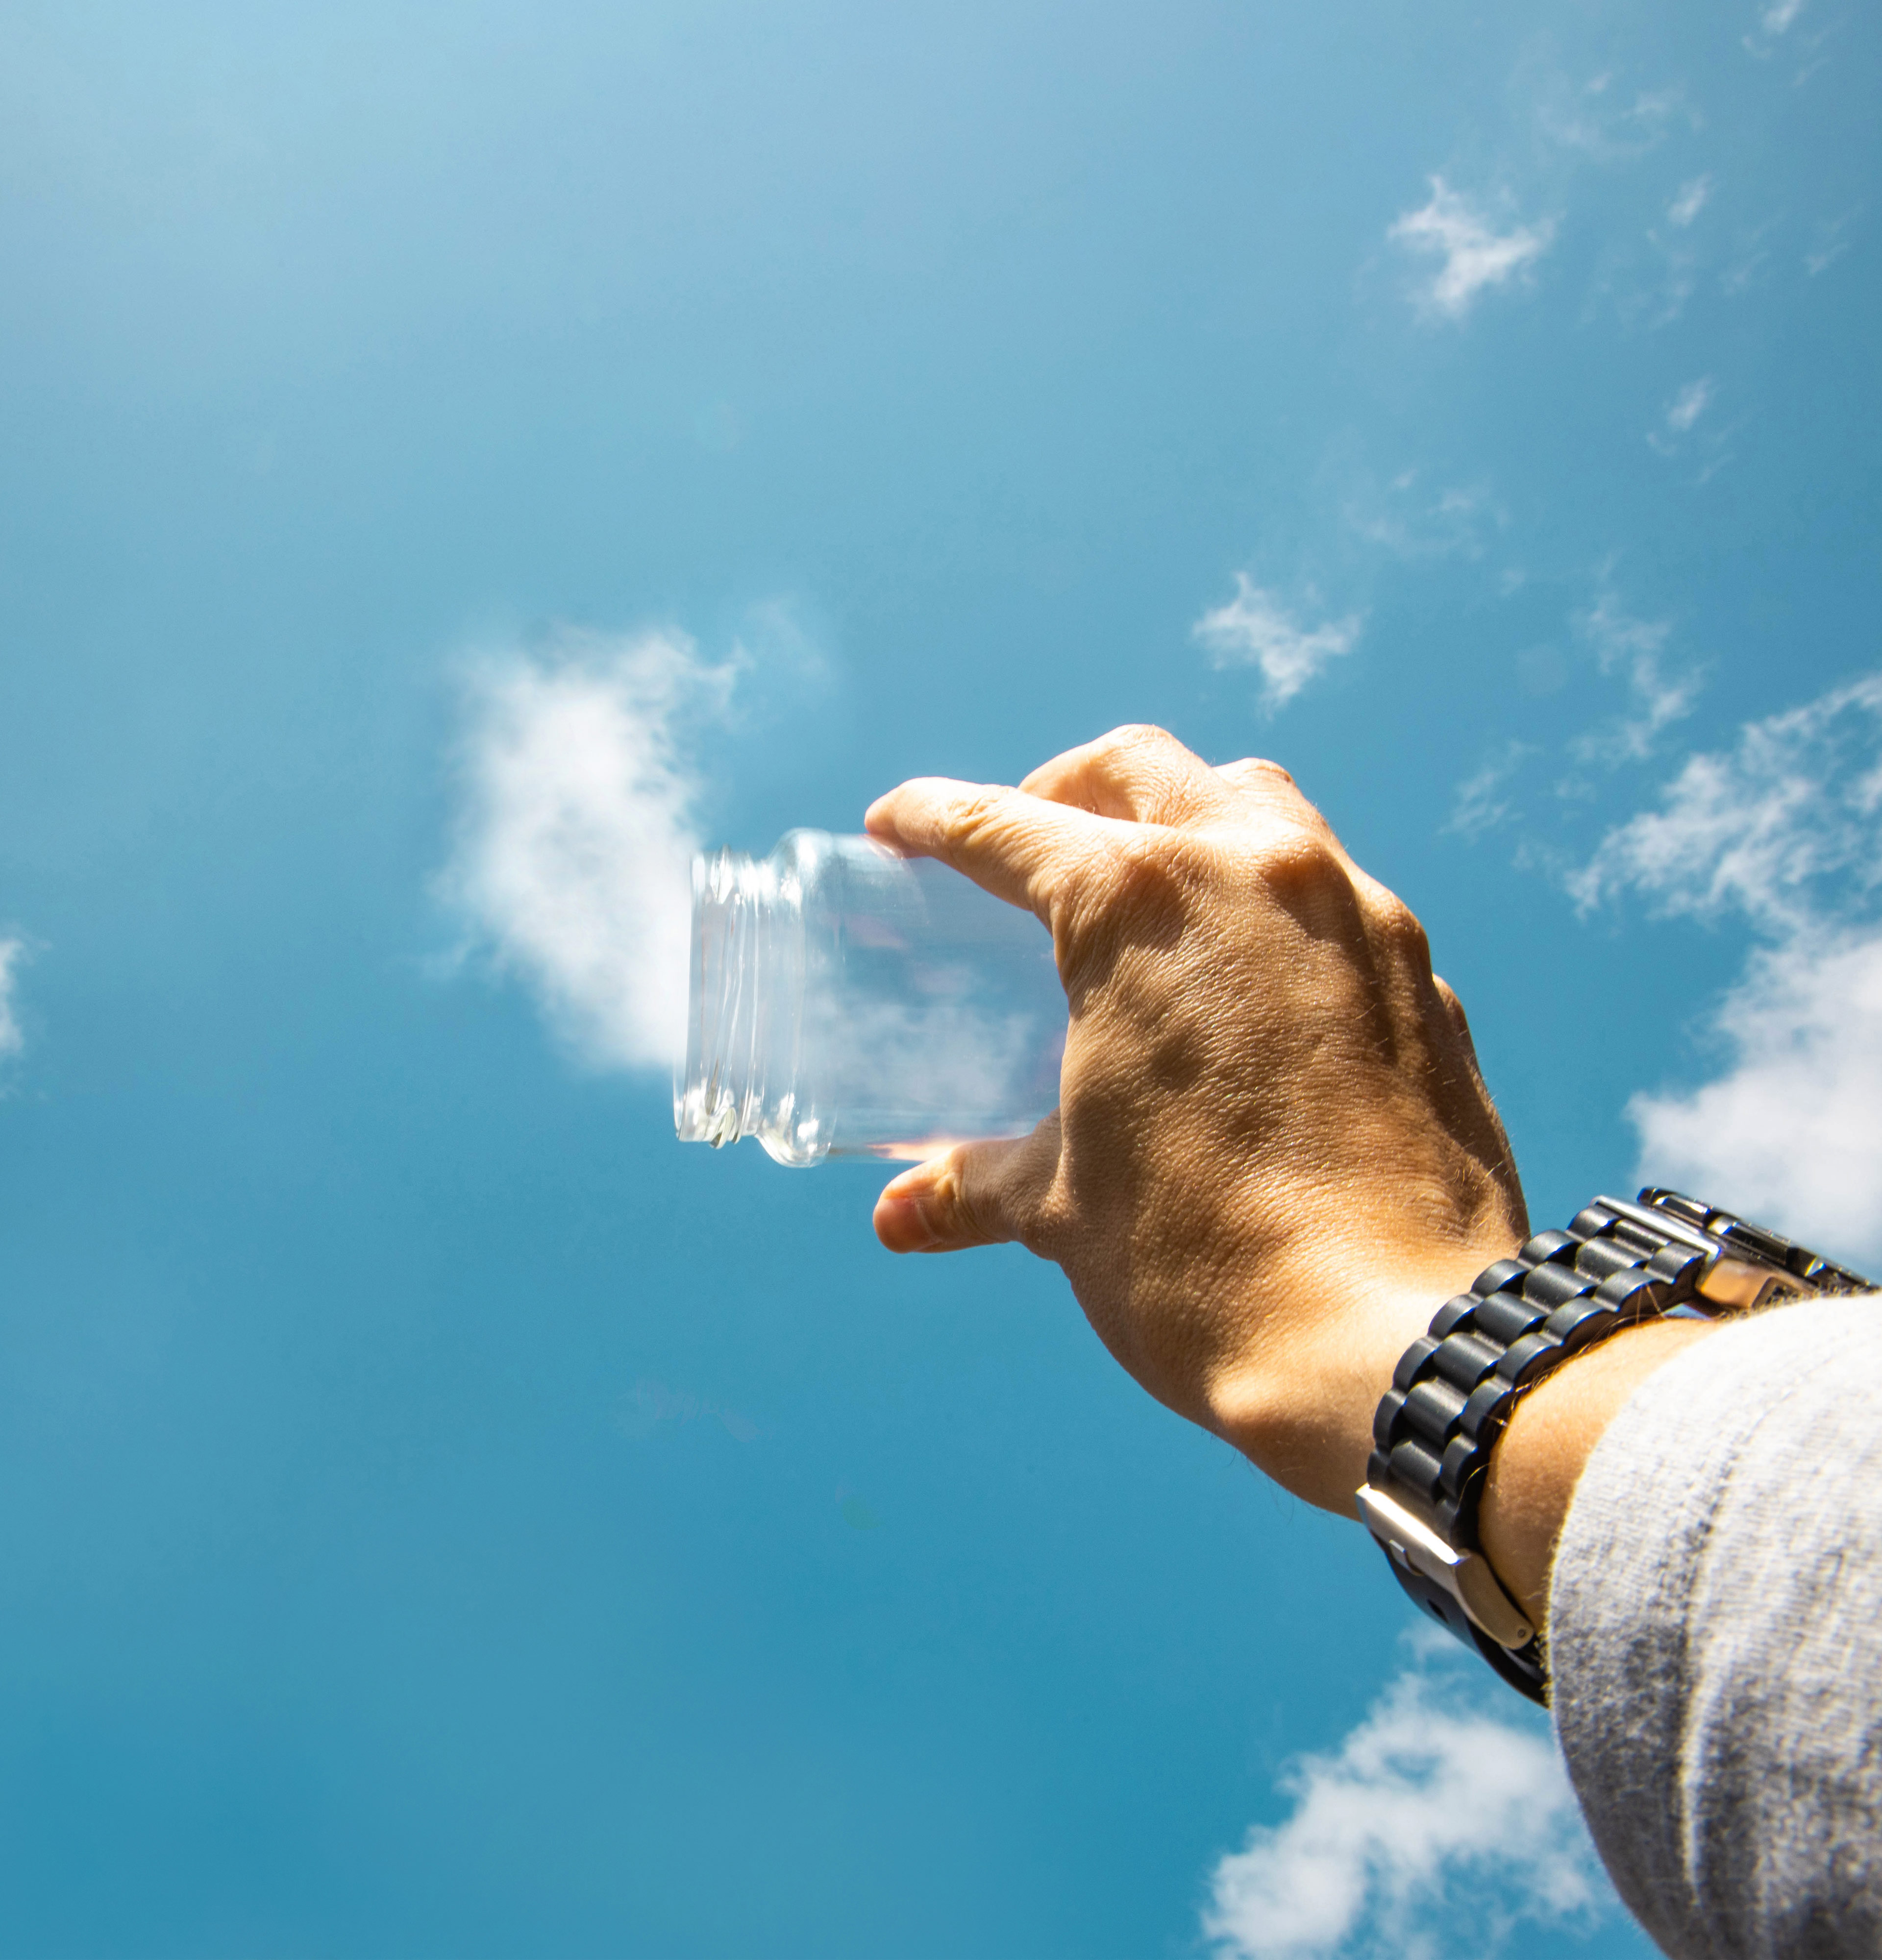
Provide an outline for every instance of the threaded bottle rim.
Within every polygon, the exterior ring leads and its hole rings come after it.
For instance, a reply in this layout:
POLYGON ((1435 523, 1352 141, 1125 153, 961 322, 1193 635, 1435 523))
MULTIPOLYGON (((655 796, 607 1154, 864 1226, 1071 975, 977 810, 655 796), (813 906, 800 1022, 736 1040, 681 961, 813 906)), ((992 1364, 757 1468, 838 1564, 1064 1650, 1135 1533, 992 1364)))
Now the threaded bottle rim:
POLYGON ((772 865, 744 853, 721 850, 694 858, 692 870, 693 903, 686 1049, 674 1081, 675 1125, 679 1139, 722 1146, 754 1132, 762 1117, 764 1094, 760 1045, 761 959, 765 915, 778 882, 772 865))

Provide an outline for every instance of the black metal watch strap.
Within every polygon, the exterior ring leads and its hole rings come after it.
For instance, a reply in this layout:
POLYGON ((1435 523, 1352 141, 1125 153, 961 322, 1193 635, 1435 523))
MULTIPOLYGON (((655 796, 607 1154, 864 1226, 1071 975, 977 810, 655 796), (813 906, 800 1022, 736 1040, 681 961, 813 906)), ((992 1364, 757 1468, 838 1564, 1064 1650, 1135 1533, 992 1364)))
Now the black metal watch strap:
POLYGON ((1649 1186, 1635 1202, 1600 1197, 1578 1214, 1567 1230, 1539 1233, 1439 1310, 1426 1335, 1406 1350, 1374 1417, 1374 1446, 1358 1508, 1408 1592, 1522 1693, 1546 1702, 1547 1672, 1541 1643, 1481 1557, 1476 1513, 1491 1451, 1518 1397, 1571 1358, 1626 1326, 1685 1307, 1714 1316, 1794 1297, 1873 1290, 1871 1282, 1757 1227, 1679 1194, 1649 1186))

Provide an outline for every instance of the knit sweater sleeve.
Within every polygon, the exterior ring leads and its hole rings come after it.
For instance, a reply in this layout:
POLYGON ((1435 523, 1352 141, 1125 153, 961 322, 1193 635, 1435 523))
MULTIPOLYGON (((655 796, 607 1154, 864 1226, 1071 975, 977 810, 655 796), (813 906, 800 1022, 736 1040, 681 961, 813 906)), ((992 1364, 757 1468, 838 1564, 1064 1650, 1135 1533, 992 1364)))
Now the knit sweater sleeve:
POLYGON ((1550 1652, 1556 1725, 1571 1777, 1616 1889, 1657 1943, 1677 1960, 1811 1960, 1882 1954, 1882 1297, 1794 1304, 1722 1328, 1651 1376, 1608 1429, 1581 1478, 1556 1556, 1551 1590, 1550 1652))

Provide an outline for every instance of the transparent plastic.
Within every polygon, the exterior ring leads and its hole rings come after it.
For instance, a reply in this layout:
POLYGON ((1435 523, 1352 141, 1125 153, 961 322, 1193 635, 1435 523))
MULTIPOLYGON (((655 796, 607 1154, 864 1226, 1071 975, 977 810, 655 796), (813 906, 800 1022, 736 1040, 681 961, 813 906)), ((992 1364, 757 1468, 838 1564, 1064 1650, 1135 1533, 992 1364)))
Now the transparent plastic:
POLYGON ((779 1163, 806 1167, 833 1155, 920 1160, 957 1141, 1023 1135, 1056 1106, 1068 1013, 1048 933, 1033 915, 991 897, 955 871, 930 860, 902 858, 868 838, 796 829, 765 860, 724 850, 695 860, 688 1048, 675 1080, 675 1124, 680 1140, 721 1145, 754 1136, 779 1163))

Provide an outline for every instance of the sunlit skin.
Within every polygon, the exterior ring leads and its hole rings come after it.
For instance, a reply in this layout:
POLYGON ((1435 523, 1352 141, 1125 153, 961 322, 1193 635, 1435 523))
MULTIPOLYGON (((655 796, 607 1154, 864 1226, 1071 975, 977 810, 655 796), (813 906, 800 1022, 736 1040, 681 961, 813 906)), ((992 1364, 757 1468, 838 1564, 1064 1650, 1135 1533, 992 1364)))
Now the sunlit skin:
MULTIPOLYGON (((1256 759, 1212 768, 1161 729, 1128 727, 1047 762, 1014 789, 928 778, 905 783, 870 808, 869 832, 906 851, 938 858, 1048 925, 1071 1007, 1059 1109, 1026 1139, 957 1145, 895 1177, 877 1201, 874 1229, 893 1252, 944 1252, 1011 1240, 1061 1265, 1099 1338, 1151 1395, 1228 1441, 1297 1496, 1349 1516, 1365 1472, 1374 1411, 1398 1357, 1441 1303, 1527 1236, 1525 1204, 1509 1144, 1479 1069, 1462 1006, 1433 970, 1424 930, 1402 901, 1359 868, 1282 768, 1256 759)), ((1635 1385, 1708 1327, 1682 1322, 1635 1331, 1566 1370, 1521 1404, 1495 1457, 1482 1519, 1486 1548, 1507 1585, 1542 1619, 1552 1551, 1581 1464, 1635 1385)))

